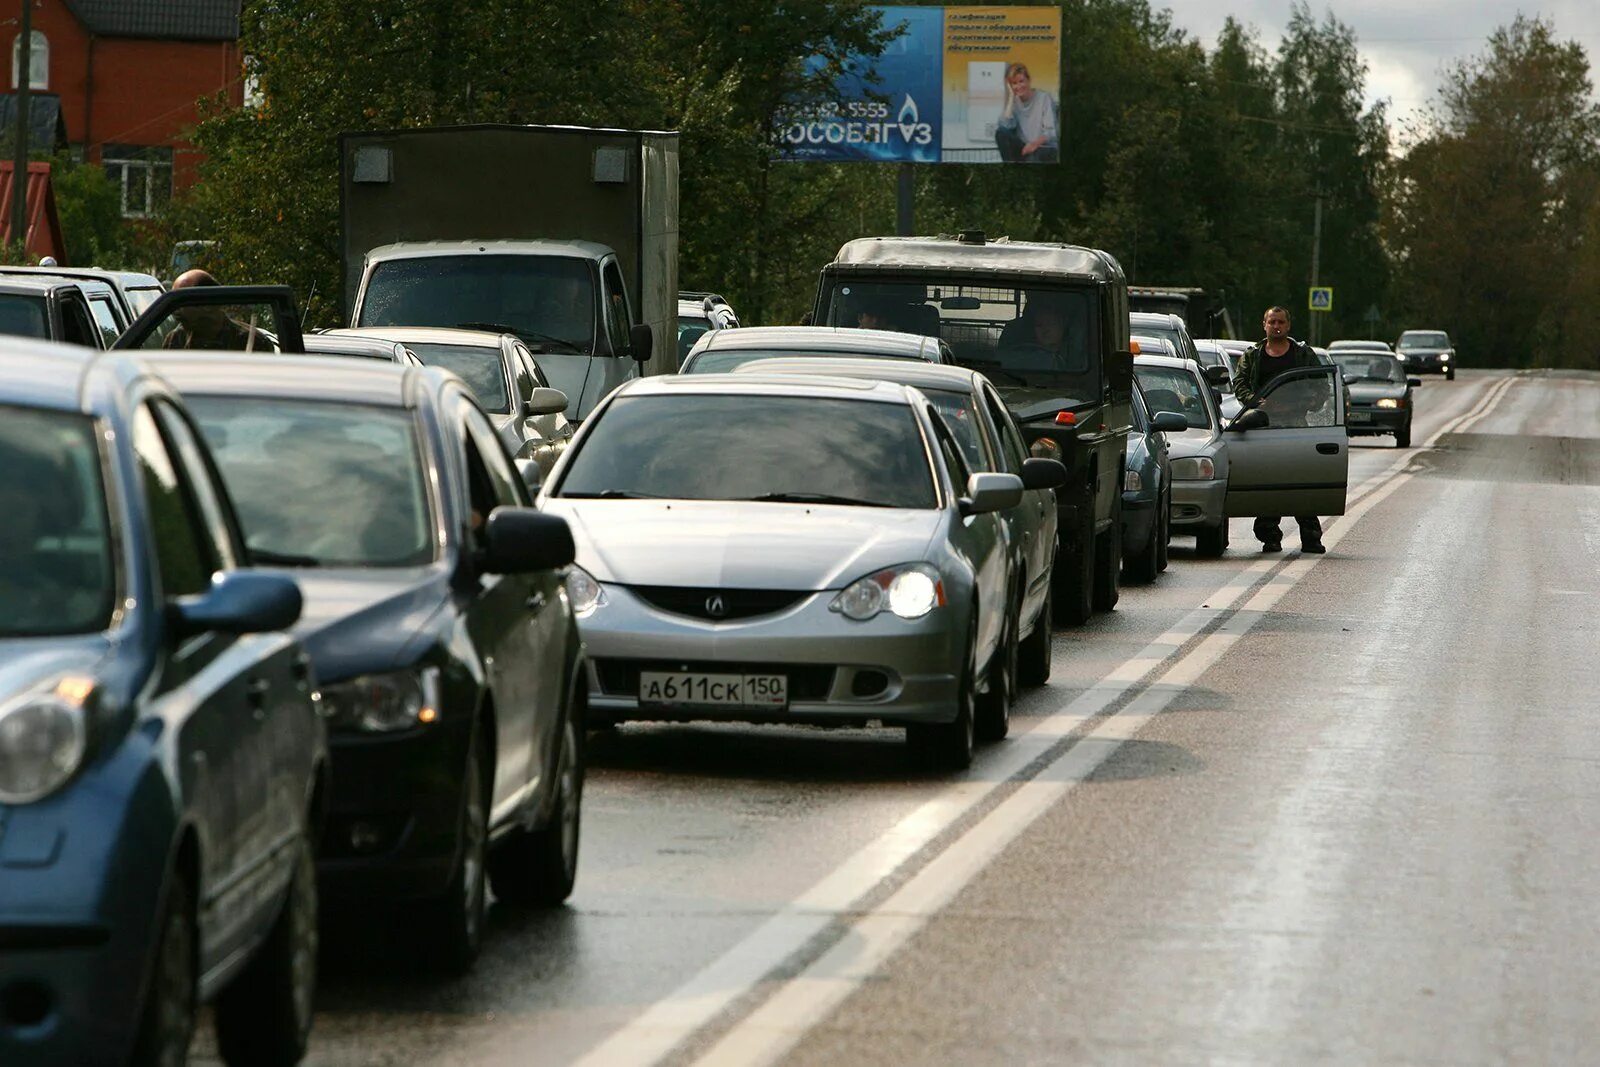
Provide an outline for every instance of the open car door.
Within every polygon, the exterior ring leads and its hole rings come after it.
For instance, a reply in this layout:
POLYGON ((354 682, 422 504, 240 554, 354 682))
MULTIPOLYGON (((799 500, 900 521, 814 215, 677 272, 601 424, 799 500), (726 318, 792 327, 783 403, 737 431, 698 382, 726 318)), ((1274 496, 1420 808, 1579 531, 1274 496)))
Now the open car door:
POLYGON ((163 294, 110 345, 115 349, 180 349, 304 354, 305 348, 292 290, 286 286, 192 286, 163 294))
POLYGON ((1348 443, 1343 383, 1335 366, 1299 368, 1274 379, 1263 392, 1259 411, 1267 416, 1265 427, 1244 429, 1239 426, 1261 417, 1244 411, 1228 427, 1229 471, 1225 511, 1232 516, 1344 515, 1348 482, 1348 443))

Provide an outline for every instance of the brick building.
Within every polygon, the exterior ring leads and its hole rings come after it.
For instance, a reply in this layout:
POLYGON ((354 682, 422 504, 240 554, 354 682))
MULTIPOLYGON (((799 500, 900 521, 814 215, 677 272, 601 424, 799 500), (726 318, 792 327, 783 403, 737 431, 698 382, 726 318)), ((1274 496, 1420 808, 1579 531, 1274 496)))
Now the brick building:
MULTIPOLYGON (((123 189, 123 214, 136 218, 159 210, 172 194, 194 182, 198 153, 184 136, 198 120, 198 101, 223 92, 235 107, 243 102, 243 63, 238 44, 240 0, 20 0, 33 3, 33 49, 29 67, 32 89, 58 95, 68 142, 83 157, 102 164, 123 189)), ((16 88, 20 59, 19 0, 0 0, 0 39, 6 46, 8 89, 16 88)))

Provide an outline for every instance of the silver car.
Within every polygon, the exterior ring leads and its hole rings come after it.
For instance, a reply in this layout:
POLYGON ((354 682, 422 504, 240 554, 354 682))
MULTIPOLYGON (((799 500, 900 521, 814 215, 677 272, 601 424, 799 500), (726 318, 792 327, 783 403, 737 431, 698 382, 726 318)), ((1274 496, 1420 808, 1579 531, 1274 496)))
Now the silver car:
POLYGON ((1000 511, 1018 505, 1024 489, 1016 474, 972 473, 957 440, 929 400, 914 388, 885 382, 747 374, 653 377, 626 382, 597 407, 545 484, 539 504, 568 521, 578 548, 567 586, 591 658, 590 720, 711 720, 856 725, 874 721, 905 726, 910 743, 943 767, 967 766, 978 729, 991 734, 1007 714, 1008 689, 1001 680, 1008 627, 1008 533, 1000 511))
POLYGON ((954 363, 954 357, 947 343, 936 337, 876 329, 794 326, 778 327, 749 327, 728 331, 713 331, 702 336, 682 362, 679 374, 727 373, 748 363, 771 358, 802 356, 826 358, 870 358, 899 359, 930 363, 954 363))
POLYGON ((1205 381, 1201 367, 1192 360, 1166 355, 1140 355, 1135 358, 1134 372, 1151 413, 1172 412, 1183 415, 1189 424, 1187 430, 1167 434, 1171 474, 1171 523, 1177 533, 1195 533, 1197 553, 1204 557, 1221 556, 1229 543, 1226 503, 1229 468, 1228 445, 1222 434, 1222 420, 1213 392, 1205 381))

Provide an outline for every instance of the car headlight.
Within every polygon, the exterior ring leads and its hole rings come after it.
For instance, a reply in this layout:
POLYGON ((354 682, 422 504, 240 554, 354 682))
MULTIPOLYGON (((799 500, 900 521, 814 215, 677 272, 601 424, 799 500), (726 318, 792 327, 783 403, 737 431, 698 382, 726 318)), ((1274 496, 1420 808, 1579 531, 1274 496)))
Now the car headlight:
POLYGON ((1381 398, 1376 401, 1375 406, 1382 409, 1397 409, 1403 406, 1403 401, 1396 398, 1381 398))
POLYGON ((830 609, 858 622, 868 620, 886 610, 903 619, 911 620, 923 617, 946 602, 942 581, 936 569, 924 562, 888 568, 854 581, 838 593, 830 604, 830 609))
POLYGON ((93 681, 76 675, 61 679, 48 688, 28 692, 0 710, 0 803, 23 804, 39 800, 56 791, 73 775, 81 763, 86 747, 85 705, 95 689, 93 681))
POLYGON ((1143 487, 1142 477, 1139 471, 1130 469, 1125 474, 1125 482, 1124 487, 1125 491, 1141 491, 1143 487))
POLYGON ((1049 437, 1040 437, 1033 442, 1030 447, 1030 455, 1035 458, 1043 458, 1060 460, 1063 453, 1058 442, 1049 437))
POLYGON ((438 719, 440 691, 438 667, 428 667, 420 670, 408 670, 359 676, 344 682, 321 686, 321 709, 330 729, 376 733, 393 732, 431 723, 438 719))
POLYGON ((1215 477, 1215 463, 1210 457, 1187 457, 1171 461, 1171 474, 1174 479, 1189 480, 1198 480, 1211 479, 1215 477))
POLYGON ((1440 353, 1440 361, 1447 361, 1452 357, 1452 353, 1448 352, 1440 353))
POLYGON ((574 564, 569 567, 565 582, 566 591, 574 613, 579 618, 585 617, 608 601, 602 584, 585 570, 574 564))

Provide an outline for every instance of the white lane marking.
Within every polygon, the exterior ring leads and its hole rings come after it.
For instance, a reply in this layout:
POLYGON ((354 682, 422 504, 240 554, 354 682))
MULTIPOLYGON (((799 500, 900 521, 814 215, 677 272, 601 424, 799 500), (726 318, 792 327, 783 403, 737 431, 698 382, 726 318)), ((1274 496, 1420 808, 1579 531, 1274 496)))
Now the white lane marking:
MULTIPOLYGON (((887 899, 850 924, 849 930, 825 953, 795 977, 779 984, 774 993, 695 1062, 695 1067, 757 1067, 776 1061, 872 976, 1014 840, 1203 675, 1325 557, 1301 555, 1279 570, 1236 612, 1123 708, 1111 714, 993 809, 887 899)), ((1323 541, 1331 549, 1364 515, 1415 475, 1404 472, 1368 495, 1330 530, 1323 541)))
MULTIPOLYGON (((656 1063, 746 995, 804 946, 823 933, 906 862, 1000 787, 1007 784, 1064 737, 1104 711, 1234 606, 1236 601, 1286 560, 1271 557, 1250 562, 1165 633, 1067 704, 1023 732, 973 771, 984 778, 957 780, 865 846, 668 995, 658 1001, 575 1062, 578 1067, 635 1067, 656 1063)), ((1113 732, 1146 720, 1121 718, 1121 713, 1089 735, 1094 740, 1077 756, 1082 740, 1049 765, 1057 776, 1104 748, 1087 773, 1111 752, 1104 747, 1113 732)), ((1412 457, 1410 452, 1358 490, 1364 506, 1380 479, 1394 476, 1412 457)), ((1365 507, 1357 506, 1330 529, 1324 543, 1333 545, 1365 507)), ((1470 416, 1485 411, 1497 383, 1474 409, 1428 438, 1428 445, 1470 416)), ((1165 676, 1125 709, 1146 708, 1164 690, 1165 676)), ((1291 559, 1272 581, 1316 558, 1291 559)), ((1208 647, 1205 639, 1179 666, 1208 647)), ((1252 599, 1245 611, 1266 610, 1252 599)), ((1038 792, 1024 783, 1018 794, 1038 792)), ((1232 619, 1217 631, 1227 632, 1232 619)))

